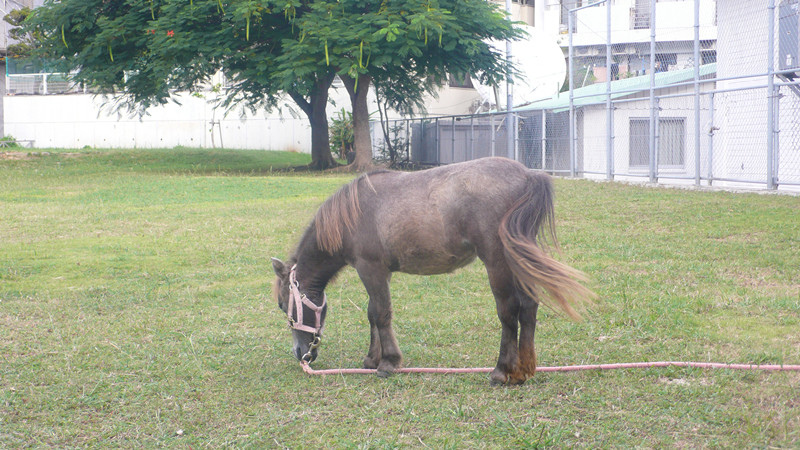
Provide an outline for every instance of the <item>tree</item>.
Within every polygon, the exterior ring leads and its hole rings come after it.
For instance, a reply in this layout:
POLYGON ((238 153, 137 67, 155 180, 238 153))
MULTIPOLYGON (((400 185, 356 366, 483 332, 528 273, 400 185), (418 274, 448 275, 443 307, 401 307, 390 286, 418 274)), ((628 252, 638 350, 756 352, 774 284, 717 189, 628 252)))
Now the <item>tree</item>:
POLYGON ((23 23, 31 13, 31 9, 27 7, 12 10, 2 18, 2 19, 13 27, 8 30, 8 37, 18 42, 8 45, 7 50, 7 54, 14 58, 25 58, 30 56, 33 51, 37 46, 37 37, 34 33, 25 31, 22 27, 23 23))
POLYGON ((108 93, 123 92, 128 105, 140 110, 169 101, 172 90, 195 90, 220 68, 234 81, 223 102, 228 106, 243 103, 252 108, 277 106, 282 92, 287 93, 308 116, 312 129, 312 155, 315 167, 324 168, 332 165, 324 108, 334 74, 339 74, 350 96, 353 111, 355 167, 358 171, 370 167, 372 156, 367 95, 372 84, 385 87, 380 91, 394 97, 395 104, 418 104, 432 82, 446 81, 447 73, 479 75, 485 82, 499 83, 513 70, 485 41, 489 39, 512 39, 519 36, 501 10, 485 0, 414 0, 399 2, 382 0, 63 0, 48 3, 33 14, 28 28, 42 36, 42 55, 59 58, 63 68, 76 71, 75 79, 108 93))
POLYGON ((430 90, 430 81, 442 83, 449 73, 478 75, 484 83, 497 84, 513 73, 513 67, 488 44, 488 40, 516 39, 521 35, 495 4, 482 0, 415 0, 400 2, 384 0, 341 0, 334 2, 312 2, 303 16, 295 19, 299 36, 287 42, 284 49, 287 58, 302 58, 311 49, 324 49, 325 62, 339 74, 350 96, 352 107, 356 158, 354 164, 358 170, 369 167, 372 155, 367 98, 369 86, 376 83, 384 94, 391 95, 397 103, 418 103, 424 93, 430 90))
POLYGON ((120 105, 142 114, 150 107, 170 102, 173 91, 196 91, 221 69, 232 82, 231 88, 225 91, 221 104, 227 108, 240 104, 251 109, 278 107, 285 92, 308 117, 312 132, 312 169, 323 169, 337 165, 329 149, 328 126, 325 110, 329 88, 336 73, 323 65, 307 67, 301 76, 288 79, 284 77, 285 68, 282 64, 283 40, 293 33, 293 22, 298 10, 287 3, 264 0, 190 0, 181 2, 165 0, 63 0, 59 3, 51 2, 36 10, 25 28, 39 33, 42 46, 39 55, 57 62, 59 70, 73 73, 74 81, 89 85, 103 94, 121 94, 120 105))

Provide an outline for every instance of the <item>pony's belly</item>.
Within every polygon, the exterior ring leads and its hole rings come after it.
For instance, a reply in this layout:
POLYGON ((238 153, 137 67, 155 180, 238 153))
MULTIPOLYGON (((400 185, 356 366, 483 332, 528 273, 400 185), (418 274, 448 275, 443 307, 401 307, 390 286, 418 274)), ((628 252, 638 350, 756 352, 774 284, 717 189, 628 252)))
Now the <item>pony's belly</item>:
POLYGON ((476 253, 474 248, 464 249, 458 252, 454 252, 438 251, 434 249, 423 249, 417 248, 404 251, 395 261, 394 267, 390 267, 394 271, 398 271, 411 274, 424 275, 432 275, 448 273, 465 266, 474 261, 476 257, 476 253))

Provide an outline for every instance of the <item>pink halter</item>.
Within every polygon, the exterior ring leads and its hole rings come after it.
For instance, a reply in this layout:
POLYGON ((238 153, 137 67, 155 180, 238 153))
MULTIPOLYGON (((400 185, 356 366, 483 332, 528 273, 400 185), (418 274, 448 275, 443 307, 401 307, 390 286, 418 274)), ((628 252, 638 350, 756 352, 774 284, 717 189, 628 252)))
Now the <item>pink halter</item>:
POLYGON ((301 294, 299 290, 299 284, 296 278, 296 264, 291 267, 289 277, 290 289, 289 302, 287 312, 290 328, 319 335, 322 328, 322 322, 321 315, 326 303, 326 295, 323 294, 322 304, 318 306, 311 301, 305 294, 301 294), (303 304, 315 312, 315 324, 313 327, 305 324, 303 317, 303 304), (297 318, 295 321, 292 316, 295 309, 297 312, 297 318))

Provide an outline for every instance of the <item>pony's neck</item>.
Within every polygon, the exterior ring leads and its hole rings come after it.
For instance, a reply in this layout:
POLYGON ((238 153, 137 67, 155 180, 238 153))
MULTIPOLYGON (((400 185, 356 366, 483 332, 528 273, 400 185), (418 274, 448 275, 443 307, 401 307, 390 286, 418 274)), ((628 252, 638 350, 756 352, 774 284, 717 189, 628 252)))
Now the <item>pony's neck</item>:
POLYGON ((306 232, 300 242, 293 258, 293 263, 297 264, 296 274, 302 292, 312 299, 320 299, 329 281, 347 264, 341 255, 332 255, 319 248, 313 224, 306 232))

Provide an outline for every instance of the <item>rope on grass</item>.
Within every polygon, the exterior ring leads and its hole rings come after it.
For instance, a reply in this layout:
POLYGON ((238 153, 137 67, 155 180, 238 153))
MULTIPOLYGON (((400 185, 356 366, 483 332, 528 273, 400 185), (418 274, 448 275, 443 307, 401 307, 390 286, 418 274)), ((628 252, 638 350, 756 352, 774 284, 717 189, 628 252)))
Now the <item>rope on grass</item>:
MULTIPOLYGON (((727 363, 702 362, 663 361, 647 362, 600 364, 542 367, 537 367, 536 372, 567 372, 597 370, 611 370, 668 367, 687 367, 707 369, 751 370, 774 371, 800 371, 800 365, 731 364, 727 363)), ((420 373, 443 374, 486 373, 492 372, 493 368, 400 368, 395 370, 395 373, 420 373)), ((301 365, 305 373, 311 375, 337 375, 360 374, 375 374, 377 369, 359 369, 351 368, 315 370, 303 361, 301 365)))

